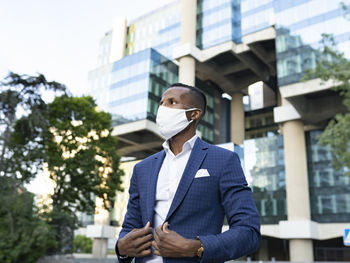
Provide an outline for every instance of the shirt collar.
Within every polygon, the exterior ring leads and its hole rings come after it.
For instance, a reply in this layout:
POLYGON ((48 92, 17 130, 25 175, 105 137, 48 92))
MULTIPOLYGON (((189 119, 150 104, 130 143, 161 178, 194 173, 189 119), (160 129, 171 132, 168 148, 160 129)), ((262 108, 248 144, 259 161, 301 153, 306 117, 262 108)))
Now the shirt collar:
MULTIPOLYGON (((198 136, 196 133, 192 138, 185 142, 182 148, 182 151, 178 154, 182 154, 183 152, 190 151, 193 149, 195 142, 198 137, 198 136)), ((169 140, 166 140, 162 145, 164 149, 167 154, 170 153, 173 155, 174 155, 170 148, 169 144, 169 140)))

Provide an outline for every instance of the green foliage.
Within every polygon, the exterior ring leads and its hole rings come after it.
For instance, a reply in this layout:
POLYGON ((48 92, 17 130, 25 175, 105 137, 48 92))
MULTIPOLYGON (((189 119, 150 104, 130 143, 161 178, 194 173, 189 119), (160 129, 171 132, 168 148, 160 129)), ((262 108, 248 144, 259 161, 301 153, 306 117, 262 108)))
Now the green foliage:
POLYGON ((87 237, 83 235, 77 235, 74 237, 73 246, 73 252, 78 253, 92 253, 92 249, 93 241, 92 239, 87 237))
POLYGON ((14 179, 7 177, 0 177, 0 238, 0 262, 7 263, 20 263, 24 262, 31 263, 35 263, 45 252, 47 248, 55 246, 55 241, 48 224, 43 221, 38 215, 34 205, 33 198, 34 196, 23 188, 18 188, 14 179))
MULTIPOLYGON (((11 237, 14 241, 9 240, 1 245, 11 244, 13 254, 19 249, 27 251, 21 242, 27 240, 27 245, 38 251, 30 251, 35 257, 37 252, 41 254, 48 246, 50 253, 63 253, 72 252, 73 232, 77 224, 76 214, 78 211, 93 214, 95 207, 95 198, 100 197, 103 201, 105 208, 109 209, 115 194, 116 190, 120 190, 120 179, 122 172, 119 168, 119 157, 115 150, 116 138, 111 135, 111 115, 99 110, 91 97, 85 97, 77 98, 69 96, 65 93, 65 86, 56 82, 48 82, 43 75, 34 76, 20 75, 11 72, 1 84, 0 97, 0 179, 12 179, 15 185, 11 189, 21 189, 23 183, 28 182, 42 171, 44 162, 46 164, 51 178, 55 182, 52 204, 41 217, 49 224, 49 228, 37 217, 31 217, 27 214, 19 213, 15 214, 11 221, 24 222, 32 218, 36 223, 22 225, 12 224, 14 234, 18 229, 22 230, 21 234, 11 237), (43 90, 51 90, 56 95, 60 93, 65 95, 56 98, 48 105, 41 96, 43 90), (41 247, 35 242, 28 241, 29 237, 39 240, 45 238, 48 230, 56 241, 55 245, 51 242, 44 242, 41 247)), ((13 204, 20 202, 22 194, 13 197, 13 204)), ((33 209, 33 203, 27 205, 33 209)), ((26 258, 23 262, 29 262, 26 258)))
POLYGON ((345 113, 339 113, 330 121, 319 139, 320 144, 324 146, 329 145, 333 156, 333 164, 336 169, 345 168, 350 169, 350 88, 350 61, 345 57, 343 53, 337 50, 336 44, 332 35, 322 34, 322 41, 323 47, 321 51, 322 54, 315 69, 308 72, 304 79, 316 78, 320 78, 323 82, 330 81, 333 83, 332 89, 340 94, 343 98, 343 103, 347 110, 345 113))
POLYGON ((42 134, 47 126, 47 105, 42 96, 42 90, 51 91, 55 94, 65 93, 65 86, 59 83, 47 81, 41 73, 36 76, 20 75, 10 72, 3 82, 0 83, 0 176, 10 176, 17 179, 22 182, 27 182, 36 175, 35 171, 39 170, 45 158, 43 145, 42 134))
POLYGON ((45 151, 50 177, 55 183, 54 192, 51 196, 53 209, 49 214, 50 224, 55 226, 57 240, 59 240, 59 248, 61 252, 71 245, 73 238, 73 231, 77 223, 75 216, 76 212, 84 212, 92 215, 95 210, 95 198, 99 196, 104 202, 105 208, 109 209, 115 196, 116 190, 120 190, 122 170, 119 169, 119 157, 116 152, 115 148, 117 141, 115 137, 111 135, 112 130, 111 123, 111 115, 98 109, 92 97, 71 97, 64 95, 56 98, 49 105, 48 124, 49 128, 45 134, 45 151))
MULTIPOLYGON (((334 119, 330 121, 326 128, 319 138, 321 145, 330 145, 333 158, 332 162, 335 168, 338 169, 345 167, 348 169, 350 168, 350 113, 343 114, 337 114, 334 119)), ((346 174, 350 175, 349 170, 346 174)))
POLYGON ((120 190, 120 179, 122 172, 119 168, 119 157, 116 152, 115 147, 117 143, 117 139, 111 135, 111 115, 105 112, 97 110, 97 106, 91 97, 85 97, 77 98, 65 96, 61 96, 56 98, 49 106, 49 124, 50 128, 45 139, 48 168, 50 172, 50 176, 56 183, 52 197, 53 201, 53 206, 57 208, 61 211, 72 212, 74 213, 78 211, 93 213, 95 205, 95 197, 101 197, 105 202, 105 207, 109 209, 109 204, 114 199, 116 190, 120 190), (102 172, 105 172, 105 176, 102 176, 102 172))

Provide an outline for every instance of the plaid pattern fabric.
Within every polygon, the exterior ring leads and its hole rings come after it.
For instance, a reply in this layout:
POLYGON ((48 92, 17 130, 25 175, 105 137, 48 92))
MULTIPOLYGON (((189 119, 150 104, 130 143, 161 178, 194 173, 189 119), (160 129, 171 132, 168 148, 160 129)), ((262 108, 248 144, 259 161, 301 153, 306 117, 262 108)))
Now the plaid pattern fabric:
MULTIPOLYGON (((199 236, 204 248, 204 253, 202 259, 194 258, 165 258, 164 262, 168 263, 175 262, 199 262, 203 263, 222 262, 241 257, 257 250, 261 241, 260 230, 260 218, 252 197, 251 191, 246 182, 237 154, 197 139, 175 195, 166 219, 170 224, 169 228, 187 238, 194 239, 199 236), (211 176, 194 178, 196 173, 200 169, 206 169, 211 176), (223 222, 226 215, 230 230, 221 233, 223 222)), ((152 227, 155 193, 158 174, 165 156, 164 150, 147 158, 135 166, 129 190, 130 196, 127 211, 119 238, 125 235, 134 228, 141 228, 150 220, 152 227)), ((136 258, 135 262, 145 262, 148 258, 136 258)), ((123 260, 119 262, 129 262, 131 259, 123 260)))

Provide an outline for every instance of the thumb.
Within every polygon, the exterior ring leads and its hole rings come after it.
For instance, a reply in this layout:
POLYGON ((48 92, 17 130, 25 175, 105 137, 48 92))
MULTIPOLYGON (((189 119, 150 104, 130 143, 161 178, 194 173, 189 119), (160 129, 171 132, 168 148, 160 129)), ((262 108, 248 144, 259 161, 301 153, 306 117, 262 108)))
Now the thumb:
POLYGON ((165 222, 163 225, 162 229, 165 233, 169 233, 169 229, 168 226, 169 226, 168 222, 165 222))
POLYGON ((149 226, 150 228, 150 222, 148 221, 145 226, 144 228, 147 229, 149 226))

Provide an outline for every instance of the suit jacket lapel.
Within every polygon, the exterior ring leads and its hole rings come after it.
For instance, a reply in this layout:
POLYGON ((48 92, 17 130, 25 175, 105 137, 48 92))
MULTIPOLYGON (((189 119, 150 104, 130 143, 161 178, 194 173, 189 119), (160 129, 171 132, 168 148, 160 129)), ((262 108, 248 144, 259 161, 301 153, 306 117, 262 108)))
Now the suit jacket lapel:
POLYGON ((153 213, 155 200, 156 190, 157 181, 159 172, 165 157, 165 151, 163 150, 153 158, 155 158, 155 159, 151 168, 150 166, 150 179, 148 183, 147 190, 147 208, 146 206, 147 217, 148 221, 150 221, 152 227, 153 221, 153 213))
POLYGON ((172 203, 166 218, 166 222, 169 218, 173 214, 184 198, 194 178, 194 177, 206 155, 206 149, 208 148, 205 143, 201 139, 197 139, 193 148, 190 156, 181 179, 176 192, 172 203))

